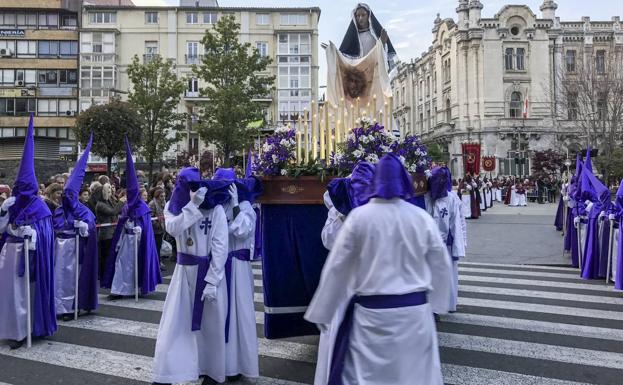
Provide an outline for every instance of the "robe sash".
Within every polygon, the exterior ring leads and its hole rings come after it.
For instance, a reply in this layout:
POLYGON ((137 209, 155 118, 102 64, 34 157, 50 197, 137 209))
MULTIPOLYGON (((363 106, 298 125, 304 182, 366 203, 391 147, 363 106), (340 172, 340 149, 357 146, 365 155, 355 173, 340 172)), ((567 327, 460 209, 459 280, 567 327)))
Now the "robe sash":
POLYGON ((211 256, 204 257, 200 257, 179 252, 177 254, 177 263, 180 265, 191 266, 198 265, 192 315, 192 320, 191 331, 201 330, 201 326, 204 303, 201 299, 206 283, 204 279, 209 267, 211 256))
POLYGON ((228 257, 225 266, 225 272, 226 286, 228 295, 227 310, 225 326, 225 342, 228 343, 229 337, 230 316, 231 292, 232 265, 233 257, 241 261, 251 261, 250 253, 250 249, 239 249, 228 253, 228 257))
POLYGON ((330 367, 328 385, 343 385, 342 378, 342 374, 346 356, 349 346, 349 339, 353 324, 355 303, 370 309, 386 309, 417 306, 427 303, 427 297, 426 292, 415 292, 411 293, 398 295, 380 295, 362 296, 356 295, 352 297, 345 311, 343 320, 340 325, 336 337, 330 367))

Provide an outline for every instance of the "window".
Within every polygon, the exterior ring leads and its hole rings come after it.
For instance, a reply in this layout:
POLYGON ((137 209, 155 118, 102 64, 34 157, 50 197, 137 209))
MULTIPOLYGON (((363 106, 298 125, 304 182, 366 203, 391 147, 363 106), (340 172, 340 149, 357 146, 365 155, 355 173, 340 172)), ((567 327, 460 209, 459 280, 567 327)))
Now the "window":
POLYGON ((270 23, 270 14, 262 13, 257 13, 256 16, 256 24, 259 25, 269 25, 270 23))
POLYGON ((56 70, 39 70, 38 73, 38 83, 40 86, 43 85, 52 85, 56 86, 58 82, 58 80, 57 75, 58 75, 56 70))
POLYGON ((77 16, 73 15, 67 15, 69 14, 65 15, 61 15, 60 18, 60 26, 61 28, 70 29, 75 29, 77 26, 77 16))
POLYGON ((20 57, 36 57, 37 49, 37 42, 35 41, 30 41, 26 40, 24 41, 17 41, 17 56, 20 57))
POLYGON ((158 12, 145 12, 145 23, 148 24, 157 24, 158 22, 158 12))
POLYGON ((155 59, 158 54, 158 42, 156 41, 145 41, 145 48, 144 63, 148 63, 155 59))
POLYGON ((21 70, 21 69, 15 71, 15 81, 21 81, 25 83, 26 84, 36 84, 37 71, 35 70, 21 70))
POLYGON ((431 81, 430 76, 428 76, 426 82, 426 96, 428 97, 430 96, 431 86, 431 81))
POLYGON ((57 99, 37 99, 37 116, 57 116, 58 112, 57 105, 57 99))
POLYGON ((15 98, 15 116, 26 116, 30 114, 36 112, 36 99, 32 98, 15 98))
POLYGON ((505 69, 508 70, 513 70, 513 63, 514 49, 512 48, 507 48, 505 51, 505 69))
POLYGON ((77 84, 77 76, 78 78, 77 70, 59 70, 59 82, 62 84, 77 84))
POLYGON ((607 93, 601 92, 600 92, 598 96, 597 105, 597 119, 600 120, 606 120, 608 117, 607 95, 607 93))
POLYGON ((263 57, 268 56, 268 51, 267 42, 256 42, 256 47, 260 55, 261 56, 263 57))
POLYGON ((522 115, 522 97, 521 93, 515 91, 511 95, 511 97, 509 105, 509 117, 512 118, 520 118, 522 115))
POLYGON ((198 13, 196 12, 187 12, 186 15, 186 23, 189 24, 197 24, 198 22, 198 13))
POLYGON ((76 41, 60 41, 60 56, 63 57, 72 56, 76 56, 78 53, 78 42, 76 41))
POLYGON ((7 116, 13 116, 15 113, 15 99, 10 98, 12 99, 0 99, 0 115, 7 116))
POLYGON ((566 53, 566 68, 567 72, 571 72, 571 73, 576 71, 576 51, 574 50, 567 50, 566 53))
POLYGON ((510 31, 513 36, 517 36, 518 35, 520 31, 519 27, 515 26, 513 26, 510 31))
POLYGON ((595 63, 596 69, 598 74, 604 74, 605 72, 605 50, 598 50, 596 54, 595 63))
POLYGON ((89 19, 90 23, 95 24, 107 24, 116 23, 116 12, 93 12, 89 13, 89 19))
POLYGON ((5 55, 11 55, 15 54, 15 41, 13 40, 0 40, 0 50, 4 49, 5 55))
POLYGON ((15 27, 16 23, 16 15, 13 13, 0 13, 0 26, 5 27, 15 27))
POLYGON ((407 98, 406 97, 406 88, 403 84, 402 89, 402 99, 401 104, 404 105, 405 105, 405 103, 407 98))
POLYGON ((419 99, 422 100, 423 96, 423 91, 424 89, 423 84, 423 80, 420 80, 419 85, 419 99))
POLYGON ((195 41, 187 41, 186 56, 186 64, 198 64, 200 60, 199 53, 199 42, 195 41))
POLYGON ((517 48, 516 55, 516 65, 517 63, 516 69, 519 70, 525 70, 525 66, 524 64, 525 60, 524 59, 525 53, 525 49, 523 48, 517 48))
POLYGON ((20 28, 36 28, 37 24, 37 15, 34 13, 30 14, 17 14, 17 27, 20 28))
POLYGON ((450 123, 452 119, 451 116, 452 111, 451 110, 451 103, 449 98, 447 98, 445 104, 446 109, 445 114, 446 112, 446 117, 445 119, 447 123, 450 123))
POLYGON ((203 12, 203 23, 206 24, 216 24, 218 20, 218 16, 216 12, 203 12))
POLYGON ((12 69, 3 69, 5 70, 0 70, 0 84, 13 86, 15 81, 15 71, 12 69))
POLYGON ((308 23, 308 18, 307 14, 302 14, 289 13, 285 14, 281 14, 281 25, 307 25, 308 23))
POLYGON ((39 57, 58 57, 59 55, 59 42, 57 41, 39 41, 38 50, 39 57))
POLYGON ((59 20, 58 14, 48 13, 40 13, 39 16, 39 28, 42 29, 57 29, 59 20))
POLYGON ((278 51, 280 55, 286 55, 311 54, 311 48, 310 41, 311 39, 309 34, 279 34, 279 46, 278 51))
POLYGON ((577 93, 571 92, 567 95, 567 104, 568 120, 577 120, 578 116, 578 110, 577 93))
POLYGON ((60 114, 67 114, 67 111, 71 111, 73 112, 77 111, 77 100, 73 99, 59 99, 58 102, 58 110, 60 114))
POLYGON ((198 96, 199 89, 198 84, 198 79, 196 78, 189 78, 188 81, 188 93, 190 93, 194 94, 198 96))

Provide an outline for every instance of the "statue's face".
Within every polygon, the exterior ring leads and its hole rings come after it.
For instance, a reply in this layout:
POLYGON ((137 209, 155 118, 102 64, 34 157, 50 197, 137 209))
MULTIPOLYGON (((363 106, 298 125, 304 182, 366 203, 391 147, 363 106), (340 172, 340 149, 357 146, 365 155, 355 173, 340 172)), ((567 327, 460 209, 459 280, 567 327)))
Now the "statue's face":
POLYGON ((356 10, 355 15, 355 19, 357 24, 358 30, 365 30, 369 29, 369 16, 368 12, 365 8, 361 7, 356 10))

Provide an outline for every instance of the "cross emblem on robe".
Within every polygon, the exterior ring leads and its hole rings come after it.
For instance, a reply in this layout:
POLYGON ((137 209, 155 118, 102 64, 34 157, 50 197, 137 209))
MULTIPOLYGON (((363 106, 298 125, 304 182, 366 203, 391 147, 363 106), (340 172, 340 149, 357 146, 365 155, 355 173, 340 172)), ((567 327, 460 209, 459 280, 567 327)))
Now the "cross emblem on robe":
POLYGON ((440 214, 441 218, 446 218, 444 217, 448 215, 448 209, 445 207, 440 210, 440 214))
POLYGON ((211 228, 211 220, 207 218, 205 218, 201 223, 199 227, 204 231, 204 235, 207 235, 208 229, 211 228))

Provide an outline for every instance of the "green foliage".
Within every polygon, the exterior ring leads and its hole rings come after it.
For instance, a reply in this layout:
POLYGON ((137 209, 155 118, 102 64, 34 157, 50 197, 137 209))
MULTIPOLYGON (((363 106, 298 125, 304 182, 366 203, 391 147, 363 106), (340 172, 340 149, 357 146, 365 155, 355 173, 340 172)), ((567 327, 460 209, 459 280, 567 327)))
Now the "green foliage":
POLYGON ((596 168, 596 172, 602 174, 608 173, 604 176, 604 180, 608 181, 618 185, 623 177, 623 150, 619 147, 614 147, 612 153, 608 156, 604 156, 600 154, 594 161, 596 168))
POLYGON ((435 143, 430 143, 432 144, 427 145, 428 150, 428 154, 431 158, 432 161, 438 164, 442 163, 446 163, 449 161, 448 160, 443 153, 443 152, 439 144, 435 143))
POLYGON ((132 83, 132 88, 129 93, 129 102, 135 109, 140 120, 142 129, 140 152, 148 161, 150 172, 150 181, 152 177, 154 160, 160 160, 163 153, 169 150, 171 145, 179 140, 180 136, 179 132, 184 126, 185 114, 176 112, 182 94, 186 88, 185 81, 178 79, 169 60, 163 60, 159 55, 155 55, 152 60, 144 64, 140 62, 138 56, 135 55, 127 71, 129 78, 132 83))
POLYGON ((249 123, 263 118, 262 105, 252 100, 267 95, 273 88, 275 77, 265 74, 267 67, 272 61, 269 57, 262 57, 257 50, 248 43, 243 44, 238 41, 240 25, 236 23, 234 17, 223 17, 216 24, 214 30, 207 29, 201 43, 205 46, 205 54, 201 65, 193 67, 193 71, 206 85, 201 91, 202 96, 210 100, 202 105, 201 122, 198 128, 199 135, 207 142, 214 143, 228 166, 231 156, 237 152, 245 150, 257 133, 257 129, 248 129, 249 123))
POLYGON ((112 159, 113 157, 125 154, 124 138, 126 134, 131 143, 139 143, 141 136, 141 122, 136 112, 128 103, 117 100, 114 100, 109 103, 104 105, 95 105, 80 114, 77 119, 75 129, 76 136, 79 142, 86 144, 92 131, 93 135, 93 142, 91 151, 96 154, 107 159, 108 172, 110 172, 112 159))

